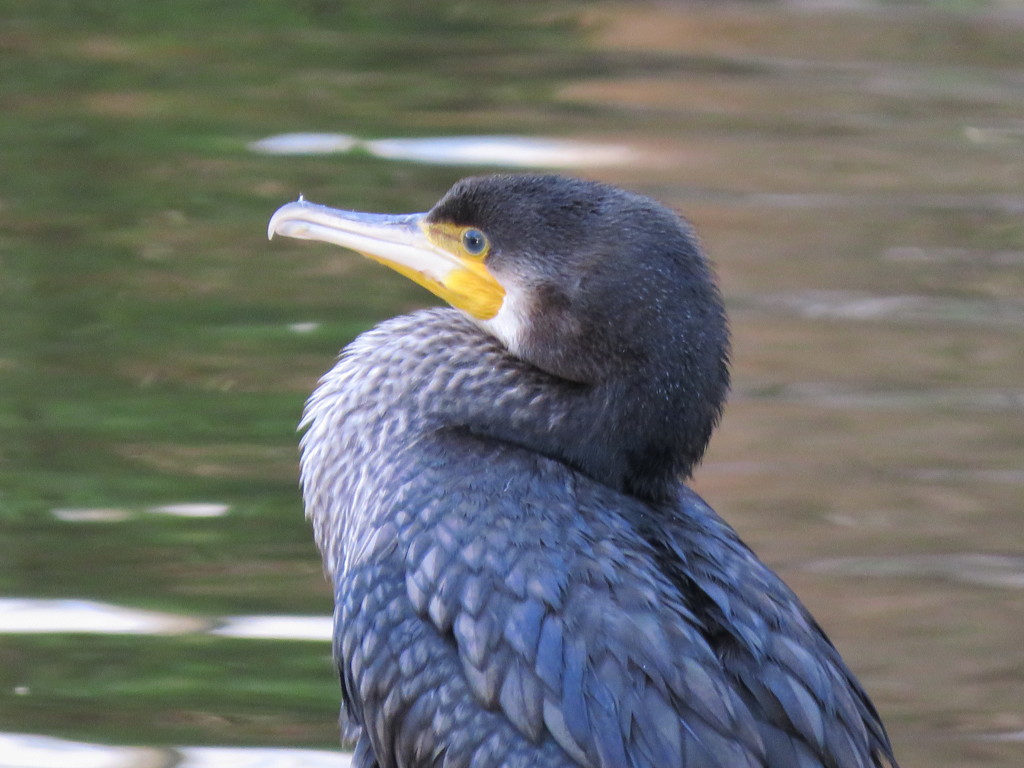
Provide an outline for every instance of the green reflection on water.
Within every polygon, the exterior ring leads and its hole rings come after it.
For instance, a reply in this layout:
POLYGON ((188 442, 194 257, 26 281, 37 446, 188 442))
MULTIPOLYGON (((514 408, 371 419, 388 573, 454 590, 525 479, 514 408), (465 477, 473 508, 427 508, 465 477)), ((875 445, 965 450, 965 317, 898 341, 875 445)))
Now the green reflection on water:
MULTIPOLYGON (((288 130, 346 130, 370 137, 424 133, 529 130, 548 92, 543 67, 564 68, 578 44, 567 16, 549 4, 464 3, 3 3, 0 223, 0 592, 12 595, 84 597, 187 614, 330 613, 330 598, 301 508, 296 482, 296 426, 304 399, 339 347, 380 318, 431 300, 416 287, 349 256, 265 241, 268 214, 301 191, 334 204, 393 210, 424 209, 459 171, 388 164, 361 154, 343 158, 273 158, 247 152, 251 140, 288 130), (227 517, 184 519, 148 514, 146 507, 175 502, 229 503, 227 517), (127 509, 123 523, 68 523, 52 516, 53 508, 127 509), (318 324, 296 333, 295 323, 318 324)), ((56 636, 0 636, 0 730, 39 732, 113 742, 336 744, 337 694, 326 645, 200 638, 56 636)))
POLYGON ((189 744, 199 739, 208 744, 337 744, 337 690, 327 643, 276 643, 196 636, 170 638, 51 635, 3 640, 0 670, 0 731, 34 730, 73 739, 96 739, 99 733, 126 743, 162 745, 189 744))

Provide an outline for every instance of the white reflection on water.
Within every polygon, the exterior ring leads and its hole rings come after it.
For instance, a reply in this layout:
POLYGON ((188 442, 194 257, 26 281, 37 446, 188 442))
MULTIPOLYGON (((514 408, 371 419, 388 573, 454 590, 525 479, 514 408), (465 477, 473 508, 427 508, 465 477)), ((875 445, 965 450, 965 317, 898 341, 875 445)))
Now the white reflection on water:
POLYGON ((457 136, 363 140, 344 134, 306 133, 293 133, 273 136, 249 144, 249 149, 258 153, 281 155, 311 155, 347 152, 357 148, 383 159, 442 165, 486 165, 521 168, 567 168, 583 166, 601 166, 625 164, 636 160, 636 152, 623 145, 602 144, 565 139, 513 136, 457 136))
POLYGON ((33 734, 0 733, 0 766, 23 768, 145 768, 170 765, 170 761, 158 750, 153 748, 113 746, 71 741, 33 734))
POLYGON ((1024 742, 1024 730, 1020 730, 1022 731, 988 734, 979 738, 986 741, 1009 742, 1015 742, 1017 741, 1024 742))
POLYGON ((333 619, 328 616, 288 616, 195 617, 129 608, 86 600, 22 598, 0 598, 0 633, 83 633, 106 634, 173 635, 191 633, 205 633, 236 638, 329 641, 332 635, 333 619))
POLYGON ((330 133, 297 132, 272 136, 249 143, 248 148, 252 151, 266 154, 283 155, 310 155, 340 153, 348 152, 361 143, 356 137, 346 134, 330 133))
POLYGON ((176 750, 180 756, 180 762, 175 764, 175 768, 347 768, 351 765, 351 756, 345 753, 320 750, 276 748, 202 747, 183 747, 176 750))
POLYGON ((129 519, 132 514, 129 510, 116 508, 58 508, 52 510, 52 514, 55 518, 67 522, 119 522, 129 519))
POLYGON ((290 768, 346 768, 351 765, 351 756, 345 753, 322 750, 250 747, 181 747, 170 749, 117 746, 72 741, 32 734, 0 733, 0 768, 172 768, 290 768))
POLYGON ((144 511, 148 513, 189 518, 208 518, 225 516, 230 510, 230 505, 217 502, 184 502, 151 507, 143 509, 111 508, 57 508, 50 511, 54 517, 65 522, 82 523, 96 523, 121 522, 129 519, 138 512, 144 511))
POLYGON ((534 167, 563 168, 582 166, 626 164, 634 158, 634 153, 626 147, 617 145, 601 145, 569 140, 506 136, 464 136, 409 139, 385 139, 365 142, 364 147, 372 154, 387 159, 446 165, 497 165, 511 167, 534 167))
POLYGON ((221 503, 178 503, 148 508, 147 512, 182 517, 218 517, 226 515, 230 509, 229 505, 221 503))
POLYGON ((310 616, 238 616, 225 618, 219 627, 210 632, 215 635, 239 638, 331 641, 334 623, 332 617, 310 616))
POLYGON ((77 633, 166 635, 202 631, 208 627, 208 621, 173 614, 128 608, 86 600, 64 599, 0 598, 0 633, 77 633))

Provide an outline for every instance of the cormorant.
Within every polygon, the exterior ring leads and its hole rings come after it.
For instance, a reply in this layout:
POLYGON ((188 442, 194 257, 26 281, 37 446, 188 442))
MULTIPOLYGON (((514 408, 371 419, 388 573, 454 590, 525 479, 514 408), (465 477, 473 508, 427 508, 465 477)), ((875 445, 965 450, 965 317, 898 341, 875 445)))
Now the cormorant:
POLYGON ((652 199, 599 183, 546 175, 500 175, 460 180, 428 213, 396 216, 343 212, 301 200, 281 207, 270 220, 269 234, 328 241, 360 252, 418 282, 452 305, 384 321, 352 342, 306 404, 300 475, 305 503, 336 597, 334 648, 359 768, 483 767, 690 768, 866 768, 895 764, 887 734, 873 705, 828 638, 792 592, 684 482, 700 459, 719 417, 729 384, 727 321, 711 269, 688 223, 652 199))

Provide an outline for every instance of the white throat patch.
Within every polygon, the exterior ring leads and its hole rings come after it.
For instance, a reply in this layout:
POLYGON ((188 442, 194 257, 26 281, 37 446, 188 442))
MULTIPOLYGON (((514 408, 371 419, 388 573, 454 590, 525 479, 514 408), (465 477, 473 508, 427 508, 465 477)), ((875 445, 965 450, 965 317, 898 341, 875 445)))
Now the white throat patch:
POLYGON ((482 328, 496 338, 514 355, 519 355, 525 336, 529 312, 527 301, 521 292, 514 286, 506 287, 506 293, 502 304, 497 314, 490 319, 477 321, 482 328))

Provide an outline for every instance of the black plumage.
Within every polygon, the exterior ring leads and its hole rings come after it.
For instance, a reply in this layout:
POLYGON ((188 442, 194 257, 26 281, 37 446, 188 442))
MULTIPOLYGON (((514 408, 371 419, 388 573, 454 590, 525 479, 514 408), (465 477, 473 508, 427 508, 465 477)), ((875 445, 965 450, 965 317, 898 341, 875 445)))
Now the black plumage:
POLYGON ((386 768, 513 766, 863 768, 896 764, 876 710, 827 638, 794 595, 682 481, 701 458, 728 389, 726 321, 710 268, 687 224, 653 200, 604 185, 550 176, 497 176, 461 181, 427 215, 370 219, 300 202, 280 209, 270 231, 341 243, 383 260, 464 309, 428 309, 380 324, 348 346, 307 404, 302 459, 303 494, 336 596, 335 643, 346 709, 356 738, 356 765, 386 768), (455 260, 418 272, 418 253, 429 261, 440 253, 455 260), (478 306, 463 294, 494 299, 478 306))

